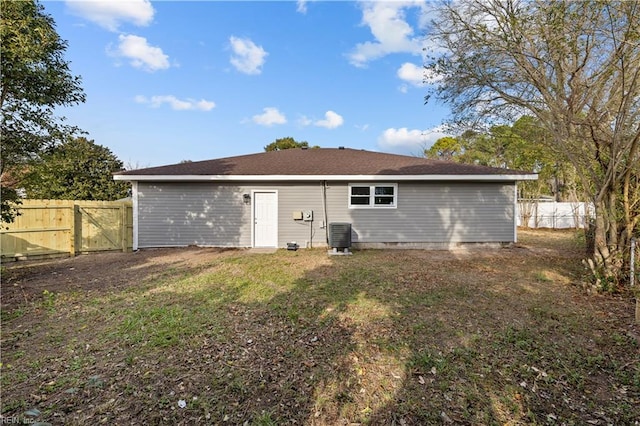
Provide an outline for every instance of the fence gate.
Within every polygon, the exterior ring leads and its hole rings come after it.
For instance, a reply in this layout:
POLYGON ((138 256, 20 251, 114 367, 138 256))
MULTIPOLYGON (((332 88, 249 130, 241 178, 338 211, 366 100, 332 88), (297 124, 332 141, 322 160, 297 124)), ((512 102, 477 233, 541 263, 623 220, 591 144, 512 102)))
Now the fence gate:
POLYGON ((118 250, 123 250, 123 243, 126 244, 126 222, 127 218, 121 206, 108 205, 97 203, 85 202, 77 205, 76 220, 76 228, 82 231, 76 233, 76 251, 84 252, 118 250))

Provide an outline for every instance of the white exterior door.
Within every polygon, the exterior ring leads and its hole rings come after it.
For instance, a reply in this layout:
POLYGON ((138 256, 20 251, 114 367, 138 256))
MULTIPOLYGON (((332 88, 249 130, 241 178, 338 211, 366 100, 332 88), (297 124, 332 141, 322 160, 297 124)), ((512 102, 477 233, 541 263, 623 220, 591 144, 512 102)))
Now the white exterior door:
POLYGON ((273 191, 266 192, 253 192, 253 220, 254 218, 253 231, 254 238, 253 247, 278 247, 278 232, 277 228, 278 210, 277 192, 273 191))

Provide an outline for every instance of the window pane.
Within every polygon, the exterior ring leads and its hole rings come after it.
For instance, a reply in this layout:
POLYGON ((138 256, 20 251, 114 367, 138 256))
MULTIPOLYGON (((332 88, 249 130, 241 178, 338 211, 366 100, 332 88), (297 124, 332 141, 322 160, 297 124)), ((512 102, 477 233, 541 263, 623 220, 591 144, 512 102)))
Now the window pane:
POLYGON ((394 198, 392 197, 388 197, 379 196, 375 197, 375 205, 393 205, 394 203, 394 198))
POLYGON ((370 199, 367 195, 367 197, 351 197, 351 205, 369 205, 370 203, 370 199))
POLYGON ((351 189, 351 195, 358 195, 369 196, 370 194, 370 187, 364 187, 352 186, 351 189))
POLYGON ((394 187, 390 186, 388 187, 375 187, 375 195, 394 195, 394 187))

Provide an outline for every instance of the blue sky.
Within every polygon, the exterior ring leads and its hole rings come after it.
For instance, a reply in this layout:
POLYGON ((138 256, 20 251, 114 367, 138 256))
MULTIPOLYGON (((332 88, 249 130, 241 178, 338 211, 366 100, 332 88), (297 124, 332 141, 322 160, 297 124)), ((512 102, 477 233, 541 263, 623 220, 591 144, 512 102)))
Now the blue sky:
POLYGON ((344 147, 413 155, 443 136, 441 124, 448 114, 446 108, 432 102, 424 106, 423 50, 426 46, 430 4, 422 1, 362 2, 322 1, 173 1, 121 0, 42 1, 46 13, 54 17, 59 35, 69 43, 65 58, 71 62, 72 73, 82 77, 87 100, 84 104, 59 111, 71 123, 88 132, 88 138, 112 150, 127 166, 146 167, 261 152, 274 139, 290 136, 323 147, 344 147))

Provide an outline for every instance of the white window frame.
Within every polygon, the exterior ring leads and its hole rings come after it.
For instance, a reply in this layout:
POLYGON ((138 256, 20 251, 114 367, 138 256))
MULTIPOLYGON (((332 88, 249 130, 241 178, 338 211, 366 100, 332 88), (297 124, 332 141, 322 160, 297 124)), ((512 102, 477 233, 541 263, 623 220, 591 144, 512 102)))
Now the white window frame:
POLYGON ((348 205, 349 209, 396 209, 398 204, 398 183, 350 183, 348 186, 348 205), (390 205, 386 204, 375 204, 375 187, 393 187, 393 204, 390 205), (352 204, 351 201, 353 187, 369 187, 369 198, 370 204, 366 205, 352 204))

